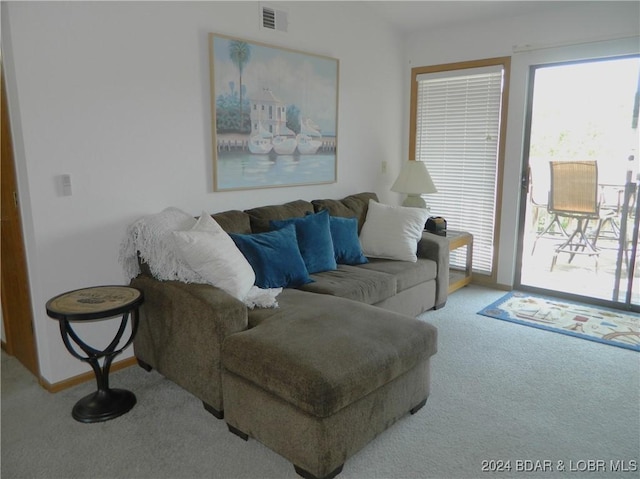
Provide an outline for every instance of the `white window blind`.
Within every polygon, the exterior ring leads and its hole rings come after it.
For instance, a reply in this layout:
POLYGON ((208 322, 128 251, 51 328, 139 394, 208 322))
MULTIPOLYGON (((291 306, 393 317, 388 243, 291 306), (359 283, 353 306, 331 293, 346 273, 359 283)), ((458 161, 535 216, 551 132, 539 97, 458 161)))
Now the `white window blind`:
MULTIPOLYGON (((432 215, 445 217, 449 229, 469 231, 474 235, 473 262, 473 272, 491 275, 493 266, 494 230, 500 125, 500 118, 503 83, 503 65, 422 74, 417 76, 416 133, 415 159, 425 162, 439 193, 424 196, 432 215)), ((464 267, 464 251, 451 256, 452 267, 464 267)))

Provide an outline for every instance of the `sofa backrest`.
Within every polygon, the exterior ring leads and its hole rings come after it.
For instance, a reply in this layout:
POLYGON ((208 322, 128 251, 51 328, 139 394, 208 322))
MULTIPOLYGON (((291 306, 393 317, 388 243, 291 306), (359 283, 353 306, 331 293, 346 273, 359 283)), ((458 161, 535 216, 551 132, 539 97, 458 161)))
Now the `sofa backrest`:
POLYGON ((358 220, 358 233, 361 229, 367 215, 369 200, 379 201, 377 195, 371 192, 358 193, 360 194, 351 195, 341 200, 326 199, 322 200, 313 200, 314 211, 317 212, 327 209, 331 216, 348 217, 356 217, 358 220))
POLYGON ((275 205, 259 207, 251 209, 245 211, 248 215, 250 219, 251 229, 252 233, 259 233, 266 232, 271 230, 270 225, 270 220, 283 220, 295 217, 303 217, 308 213, 313 213, 314 209, 313 204, 307 201, 301 200, 291 202, 280 205, 275 205))
MULTIPOLYGON (((217 213, 211 215, 226 233, 250 234, 270 231, 270 220, 282 220, 294 217, 303 217, 310 213, 317 213, 327 208, 331 216, 350 217, 356 217, 358 221, 358 234, 366 218, 369 200, 379 201, 377 195, 371 192, 365 192, 348 196, 340 200, 328 199, 322 199, 310 201, 298 200, 283 204, 259 207, 243 211, 237 210, 230 210, 217 213)), ((141 272, 152 277, 148 264, 138 255, 138 262, 141 272)))
POLYGON ((328 199, 322 199, 310 201, 298 200, 279 205, 272 205, 253 208, 243 211, 231 210, 211 215, 226 232, 245 234, 266 232, 271 230, 270 225, 270 220, 282 220, 294 217, 303 217, 308 214, 318 212, 327 209, 332 216, 349 217, 356 217, 358 221, 358 231, 360 231, 367 215, 369 199, 378 200, 377 194, 370 192, 364 192, 348 196, 340 200, 328 199))
POLYGON ((252 232, 250 222, 249 215, 243 211, 237 210, 230 210, 225 212, 217 213, 212 215, 213 219, 222 227, 222 229, 228 233, 249 234, 252 232))

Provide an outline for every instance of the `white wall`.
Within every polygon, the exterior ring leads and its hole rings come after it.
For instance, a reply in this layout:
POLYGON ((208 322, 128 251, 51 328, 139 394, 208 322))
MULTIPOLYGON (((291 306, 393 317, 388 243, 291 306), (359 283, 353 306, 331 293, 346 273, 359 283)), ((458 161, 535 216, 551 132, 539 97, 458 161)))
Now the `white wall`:
MULTIPOLYGON (((520 193, 520 179, 522 167, 522 144, 524 132, 526 93, 529 65, 636 52, 640 51, 638 36, 640 32, 640 4, 636 2, 542 2, 545 9, 535 14, 503 20, 463 25, 411 35, 407 38, 405 80, 410 83, 410 69, 414 67, 506 56, 512 56, 510 91, 502 196, 497 283, 512 286, 514 278, 520 193), (531 50, 520 53, 513 53, 515 45, 518 52, 527 44, 531 50), (604 41, 620 37, 621 41, 604 41)), ((409 98, 405 98, 405 118, 409 117, 409 98)))
MULTIPOLYGON (((634 2, 544 2, 550 11, 521 18, 422 32, 403 40, 359 2, 284 2, 280 5, 289 11, 289 33, 270 32, 259 29, 257 2, 2 2, 2 51, 9 98, 41 375, 52 384, 88 370, 64 350, 56 323, 45 315, 44 304, 54 295, 77 287, 124 282, 117 259, 119 244, 126 226, 138 217, 174 205, 196 215, 204 208, 212 212, 286 202, 293 199, 338 198, 358 191, 375 190, 383 201, 398 202, 400 197, 388 191, 407 153, 410 67, 513 54, 511 46, 561 44, 638 32, 638 4, 634 2), (217 193, 213 193, 210 121, 209 66, 207 33, 216 32, 340 59, 338 183, 328 185, 217 193), (60 174, 72 175, 73 197, 61 197, 57 182, 60 174), (389 161, 387 174, 380 174, 380 163, 389 161)), ((511 77, 521 83, 511 87, 498 282, 510 285, 513 276, 523 120, 526 61, 515 59, 511 77)), ((109 342, 115 325, 105 322, 88 325, 81 333, 97 344, 109 342)), ((121 358, 133 355, 130 349, 121 358)))
MULTIPOLYGON (((2 43, 17 164, 41 375, 52 384, 89 370, 65 351, 56 322, 46 316, 44 305, 50 297, 71 289, 100 284, 122 284, 125 278, 117 261, 119 245, 127 225, 139 217, 174 205, 197 216, 203 208, 212 212, 286 202, 294 199, 337 198, 361 191, 376 191, 383 201, 397 202, 399 198, 388 191, 403 158, 406 138, 402 131, 405 88, 401 39, 358 2, 287 2, 281 5, 289 11, 289 32, 285 34, 259 29, 259 2, 2 2, 2 43), (223 193, 213 193, 208 32, 216 32, 340 59, 338 180, 336 184, 223 193), (63 173, 72 176, 73 196, 61 196, 57 182, 63 173), (382 160, 390 162, 386 175, 379 172, 382 160)), ((114 332, 113 320, 81 327, 81 335, 97 345, 107 344, 114 332)), ((120 359, 133 355, 129 349, 120 359)))

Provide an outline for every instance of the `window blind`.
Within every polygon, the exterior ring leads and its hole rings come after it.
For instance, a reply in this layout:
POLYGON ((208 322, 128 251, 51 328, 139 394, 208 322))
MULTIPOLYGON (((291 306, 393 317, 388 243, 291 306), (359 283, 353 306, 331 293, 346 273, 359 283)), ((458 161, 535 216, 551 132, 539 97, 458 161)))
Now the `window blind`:
MULTIPOLYGON (((502 65, 422 74, 417 76, 416 133, 415 159, 425 162, 439 193, 424 196, 432 215, 445 217, 449 229, 470 231, 474 236, 473 259, 473 272, 491 275, 493 266, 495 215, 501 108, 504 69, 502 65)), ((452 254, 451 263, 453 267, 464 267, 465 257, 462 251, 457 254, 452 254)))

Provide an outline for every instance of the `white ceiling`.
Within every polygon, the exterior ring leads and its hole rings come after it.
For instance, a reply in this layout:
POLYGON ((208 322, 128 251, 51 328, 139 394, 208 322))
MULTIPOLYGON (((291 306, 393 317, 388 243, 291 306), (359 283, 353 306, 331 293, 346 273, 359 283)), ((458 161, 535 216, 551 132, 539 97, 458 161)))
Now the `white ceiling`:
POLYGON ((507 18, 528 14, 539 11, 560 8, 569 4, 576 6, 581 2, 567 1, 488 1, 484 0, 466 1, 451 0, 447 1, 417 1, 366 1, 362 2, 403 33, 410 33, 414 31, 439 28, 476 21, 485 21, 490 19, 507 18))

